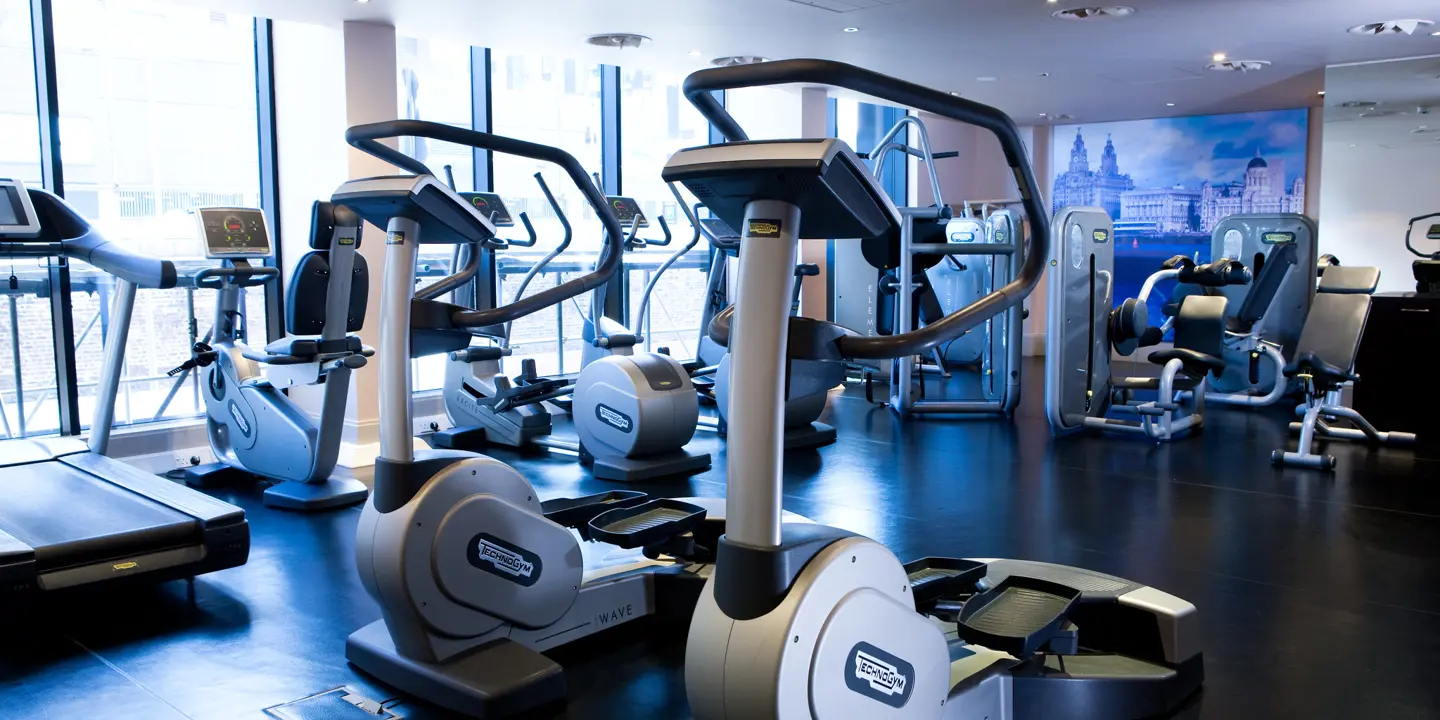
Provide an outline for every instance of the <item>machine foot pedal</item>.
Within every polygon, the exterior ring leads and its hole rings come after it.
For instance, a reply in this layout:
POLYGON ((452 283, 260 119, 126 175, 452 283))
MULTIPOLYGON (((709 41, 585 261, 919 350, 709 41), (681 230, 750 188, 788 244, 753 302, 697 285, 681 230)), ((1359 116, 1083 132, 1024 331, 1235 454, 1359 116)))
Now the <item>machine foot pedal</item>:
POLYGON ((943 598, 974 594, 978 582, 986 576, 988 564, 967 559, 937 557, 927 557, 904 565, 909 578, 912 594, 918 607, 925 607, 943 598))
POLYGON ((548 519, 563 526, 580 530, 587 535, 590 521, 599 515, 617 508, 633 507, 646 501, 648 497, 644 492, 619 490, 572 498, 558 498, 542 502, 542 514, 548 519))
POLYGON ((1012 575, 999 585, 967 602, 958 619, 957 634, 968 643, 981 645, 1020 658, 1028 657, 1054 639, 1066 639, 1070 634, 1067 629, 1069 610, 1082 594, 1078 589, 1045 580, 1017 575, 1012 575))
POLYGON ((595 517, 589 522, 589 534, 591 539, 625 548, 645 547, 691 531, 705 520, 706 510, 694 504, 672 499, 656 499, 637 506, 611 510, 595 517))

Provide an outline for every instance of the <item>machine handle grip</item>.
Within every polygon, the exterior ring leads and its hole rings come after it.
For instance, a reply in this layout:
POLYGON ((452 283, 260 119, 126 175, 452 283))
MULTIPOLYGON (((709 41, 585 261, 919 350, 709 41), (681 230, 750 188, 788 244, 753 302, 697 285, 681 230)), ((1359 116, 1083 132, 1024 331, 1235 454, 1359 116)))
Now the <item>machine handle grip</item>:
POLYGON ((199 271, 193 276, 192 281, 195 287, 206 289, 217 289, 223 285, 226 278, 234 279, 233 285, 240 287, 252 287, 261 285, 280 275, 280 269, 272 266, 252 266, 244 268, 226 267, 206 268, 199 271))
POLYGON ((508 241, 510 246, 523 247, 532 247, 536 245, 538 238, 535 229, 528 216, 527 212, 523 211, 519 213, 519 217, 526 230, 528 237, 526 241, 512 239, 508 241))

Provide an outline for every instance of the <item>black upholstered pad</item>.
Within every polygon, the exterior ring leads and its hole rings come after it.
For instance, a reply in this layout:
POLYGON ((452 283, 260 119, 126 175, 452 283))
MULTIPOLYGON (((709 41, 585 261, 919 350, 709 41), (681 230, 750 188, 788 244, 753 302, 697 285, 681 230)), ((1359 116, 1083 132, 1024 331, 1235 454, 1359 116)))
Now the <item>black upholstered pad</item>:
POLYGON ((1173 359, 1180 359, 1184 364, 1185 372, 1193 376, 1203 375, 1207 372, 1219 372, 1224 370, 1225 362, 1221 358, 1193 350, 1181 348, 1172 349, 1153 352, 1148 357, 1149 361, 1162 366, 1173 359))
POLYGON ((1373 294, 1377 287, 1380 277, 1380 270, 1374 267, 1354 266, 1332 266, 1325 269, 1317 289, 1317 293, 1336 294, 1373 294))
MULTIPOLYGON (((1341 294, 1322 292, 1317 293, 1296 347, 1295 361, 1285 369, 1288 375, 1297 374, 1305 364, 1318 373, 1317 379, 1335 381, 1350 379, 1369 310, 1370 298, 1368 294, 1341 294)), ((1326 270, 1326 279, 1336 270, 1349 269, 1344 266, 1336 266, 1326 270)))
POLYGON ((1268 256, 1258 276, 1245 297, 1236 315, 1227 318, 1227 330, 1234 332, 1248 332, 1264 315, 1278 293, 1289 270, 1297 264, 1298 251, 1294 243, 1285 243, 1275 247, 1268 256))
MULTIPOLYGON (((330 271, 329 254, 324 251, 311 251, 301 258, 293 271, 285 299, 287 332, 298 335, 319 335, 323 330, 329 289, 330 271)), ((355 253, 352 273, 346 332, 357 332, 363 328, 368 296, 368 264, 363 255, 355 253)))

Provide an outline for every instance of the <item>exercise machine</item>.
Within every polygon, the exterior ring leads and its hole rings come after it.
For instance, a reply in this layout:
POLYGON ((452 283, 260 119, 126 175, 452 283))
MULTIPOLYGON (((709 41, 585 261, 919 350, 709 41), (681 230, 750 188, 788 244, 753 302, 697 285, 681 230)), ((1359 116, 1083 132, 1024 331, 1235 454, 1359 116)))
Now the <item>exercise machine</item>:
POLYGON ((1231 285, 1205 291, 1227 297, 1226 336, 1221 355, 1227 366, 1210 380, 1207 401, 1228 405, 1261 406, 1275 403, 1292 388, 1283 376, 1283 367, 1291 360, 1316 291, 1308 268, 1317 268, 1317 272, 1328 265, 1318 253, 1318 232, 1314 221, 1302 214, 1235 214, 1222 219, 1213 229, 1210 258, 1233 258, 1250 268, 1256 281, 1248 286, 1231 285))
MULTIPOLYGON (((876 178, 881 177, 888 154, 896 151, 919 158, 929 173, 935 201, 931 206, 900 208, 901 224, 899 238, 881 238, 899 252, 871 250, 866 259, 884 258, 877 267, 895 267, 894 273, 881 279, 881 293, 895 298, 894 321, 884 334, 894 334, 941 319, 945 314, 976 301, 1012 281, 1024 261, 1025 245, 1019 213, 1003 208, 976 218, 967 203, 959 217, 945 204, 934 165, 936 159, 958 154, 932 152, 925 126, 917 116, 906 116, 886 133, 869 155, 876 178), (918 147, 913 148, 895 139, 908 125, 914 129, 918 147)), ((902 356, 891 363, 889 406, 900 415, 942 413, 1011 415, 1018 405, 1021 387, 1020 370, 1024 308, 1019 304, 986 320, 983 325, 947 343, 934 357, 933 367, 917 361, 917 356, 902 356), (947 364, 975 366, 979 377, 977 398, 925 398, 925 376, 928 371, 948 378, 947 364)), ((861 243, 873 246, 881 240, 873 239, 861 243)))
POLYGON ((1249 269, 1226 257, 1198 266, 1183 256, 1172 258, 1146 280, 1138 296, 1115 304, 1113 225, 1104 209, 1065 207, 1057 211, 1051 230, 1052 259, 1048 290, 1046 377, 1046 409, 1054 433, 1064 434, 1090 428, 1142 434, 1156 441, 1168 441, 1202 426, 1208 380, 1225 369, 1222 353, 1228 299, 1222 293, 1188 294, 1170 310, 1173 315, 1159 327, 1150 326, 1147 304, 1159 283, 1172 280, 1213 289, 1251 282, 1249 269), (1150 353, 1147 360, 1162 367, 1159 376, 1113 377, 1111 370, 1112 352, 1128 357, 1141 347, 1156 346, 1173 329, 1173 346, 1150 353), (1154 401, 1135 400, 1137 392, 1155 393, 1154 401))
MULTIPOLYGON (((1411 239, 1416 224, 1423 221, 1440 218, 1440 213, 1432 213, 1411 219, 1407 226, 1405 242, 1406 248, 1419 258, 1412 263, 1412 270, 1416 284, 1416 292, 1420 294, 1432 294, 1440 292, 1440 252, 1424 253, 1414 247, 1411 239)), ((1440 240, 1440 224, 1430 224, 1425 236, 1429 240, 1440 240)))
MULTIPOLYGON (((501 360, 510 354, 508 324, 475 333, 492 339, 487 345, 472 345, 450 353, 445 392, 447 413, 453 428, 435 432, 430 441, 439 448, 478 449, 490 443, 512 447, 540 447, 573 452, 600 479, 631 481, 690 475, 710 468, 710 454, 687 450, 699 417, 699 402, 686 370, 677 360, 660 353, 636 353, 634 349, 643 337, 603 315, 603 287, 592 296, 591 312, 586 319, 581 373, 572 381, 535 376, 530 366, 514 381, 502 374, 501 360), (577 438, 573 440, 553 436, 553 403, 567 397, 577 438)), ((667 224, 659 218, 665 240, 643 240, 636 236, 649 222, 630 198, 607 197, 607 205, 631 226, 621 243, 628 250, 649 245, 668 245, 672 237, 667 224)), ((532 279, 570 246, 571 225, 538 172, 536 178, 566 232, 563 241, 528 271, 511 301, 519 302, 532 279)), ((418 292, 421 299, 432 299, 472 278, 477 270, 466 262, 463 282, 443 280, 418 292)), ((514 226, 499 196, 485 194, 485 215, 498 221, 497 227, 514 226)), ((472 258, 516 243, 491 238, 471 253, 472 258)), ((521 217, 535 242, 534 232, 523 211, 521 217)), ((472 201, 478 194, 459 194, 472 201)))
POLYGON ((116 279, 88 443, 73 437, 0 440, 0 600, 29 596, 85 585, 129 581, 158 581, 191 577, 245 564, 250 546, 249 526, 243 510, 106 456, 137 288, 172 289, 178 280, 173 262, 136 254, 107 239, 60 197, 14 180, 0 179, 0 254, 11 257, 74 259, 86 262, 116 279))
POLYGON ((285 299, 286 336, 257 350, 246 345, 245 290, 279 280, 279 268, 250 263, 267 259, 274 252, 265 214, 257 208, 203 207, 195 211, 208 259, 223 261, 223 266, 201 270, 194 278, 195 287, 219 291, 209 342, 197 342, 188 361, 170 372, 171 376, 193 370, 202 372, 208 438, 217 462, 185 469, 184 480, 192 487, 213 488, 248 480, 273 482, 263 493, 263 502, 270 507, 308 511, 345 507, 363 502, 369 493, 364 484, 353 477, 335 477, 351 376, 373 353, 355 333, 363 327, 368 291, 368 266, 359 251, 363 224, 350 209, 319 200, 313 206, 309 250, 295 266, 285 299), (315 420, 286 394, 288 389, 308 385, 324 386, 319 419, 315 420))
MULTIPOLYGON (((728 432, 731 386, 727 345, 734 309, 724 288, 727 282, 729 256, 738 256, 740 235, 719 217, 698 220, 697 231, 705 235, 716 251, 707 285, 709 304, 702 318, 702 350, 707 347, 717 348, 721 356, 714 368, 700 368, 696 373, 707 372, 712 378, 707 392, 716 404, 718 419, 701 418, 700 427, 713 430, 724 437, 728 432), (718 313, 710 310, 718 303, 720 307, 718 313)), ((819 421, 827 405, 830 390, 844 382, 845 370, 844 364, 822 360, 792 358, 787 361, 783 422, 784 448, 788 451, 811 450, 834 443, 837 436, 834 427, 819 421)), ((811 264, 797 263, 794 268, 790 312, 797 332, 824 330, 825 324, 812 324, 799 315, 802 278, 819 276, 819 267, 811 264)), ((694 208, 684 208, 688 218, 695 224, 699 205, 694 208)))
POLYGON ((564 701, 566 690, 563 670, 542 652, 648 616, 685 617, 697 599, 722 528, 708 515, 714 502, 646 498, 641 492, 621 491, 542 502, 529 482, 510 466, 482 455, 454 450, 415 450, 411 435, 410 358, 468 348, 472 335, 548 308, 602 285, 621 268, 624 237, 609 206, 572 156, 560 149, 430 122, 406 120, 356 126, 346 132, 349 144, 413 174, 351 180, 335 191, 334 199, 388 230, 380 318, 380 454, 375 465, 375 489, 357 528, 356 558, 363 585, 381 606, 383 618, 353 633, 346 642, 346 658, 362 671, 405 692, 466 716, 486 718, 523 713, 564 701), (479 310, 415 296, 414 281, 419 243, 485 243, 494 237, 495 226, 454 191, 430 175, 427 167, 379 141, 404 136, 427 138, 557 164, 582 193, 606 228, 606 246, 592 271, 542 292, 491 309, 479 310), (639 550, 632 562, 588 571, 582 565, 581 539, 639 550))
POLYGON ((714 571, 702 592, 689 631, 684 678, 691 709, 697 718, 1001 718, 1146 717, 1174 711, 1199 687, 1203 672, 1194 605, 1155 589, 1081 569, 1011 560, 973 561, 932 557, 906 566, 881 544, 835 527, 784 523, 781 515, 781 389, 785 359, 799 355, 880 360, 926 352, 1022 301, 1037 284, 1048 259, 1048 229, 1037 184, 1013 121, 997 109, 842 63, 819 60, 789 60, 695 72, 685 80, 685 95, 729 143, 681 150, 668 159, 662 178, 683 184, 721 218, 742 231, 732 352, 737 418, 728 444, 726 535, 720 538, 714 571), (998 137, 1036 230, 1018 279, 933 324, 889 337, 867 337, 836 327, 833 341, 808 349, 789 344, 789 285, 800 237, 872 238, 898 234, 902 222, 898 211, 853 151, 837 138, 748 142, 745 133, 712 92, 791 82, 834 85, 992 131, 998 137))
POLYGON ((1314 453, 1313 443, 1331 440, 1358 440, 1374 446, 1384 445, 1407 446, 1416 444, 1416 435, 1408 432, 1379 431, 1359 413, 1343 401, 1343 390, 1360 378, 1355 372, 1355 363, 1370 307, 1371 297, 1378 285, 1381 271, 1372 267, 1332 267, 1323 276, 1309 316, 1296 347, 1295 359, 1285 369, 1286 376, 1298 380, 1304 388, 1306 402, 1297 410, 1303 421, 1290 424, 1290 431, 1299 433, 1297 451, 1275 450, 1271 457, 1273 464, 1331 470, 1336 468, 1335 456, 1314 453))

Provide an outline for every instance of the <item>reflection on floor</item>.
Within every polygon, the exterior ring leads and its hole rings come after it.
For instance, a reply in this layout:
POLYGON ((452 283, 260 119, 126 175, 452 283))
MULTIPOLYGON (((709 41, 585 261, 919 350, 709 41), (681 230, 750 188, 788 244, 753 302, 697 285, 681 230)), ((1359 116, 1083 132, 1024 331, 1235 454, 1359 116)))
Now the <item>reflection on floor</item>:
MULTIPOLYGON (((1269 467, 1269 452, 1287 441, 1285 408, 1256 413, 1212 407, 1202 436, 1161 447, 1127 437, 1052 438, 1042 409, 1041 365, 1027 362, 1027 394, 1016 420, 904 420, 865 402, 857 387, 833 398, 826 419, 839 428, 840 442, 815 454, 786 457, 786 509, 875 537, 907 559, 924 555, 1010 556, 1086 566, 1158 586, 1196 603, 1206 621, 1206 690, 1184 716, 1226 718, 1415 718, 1440 716, 1440 691, 1432 661, 1440 652, 1440 463, 1415 461, 1409 452, 1333 446, 1341 467, 1336 475, 1269 467)), ((183 582, 121 595, 62 598, 26 615, 0 614, 0 701, 5 718, 262 718, 262 709, 348 683, 380 701, 394 697, 343 663, 345 635, 378 617, 378 610, 357 582, 352 552, 357 510, 307 517, 264 508, 255 489, 229 496, 250 513, 255 546, 248 566, 195 581, 191 599, 183 582)), ((578 718, 688 718, 683 689, 681 634, 631 634, 597 638, 556 657, 568 666, 572 703, 563 716, 578 718)), ((615 487, 593 479, 567 458, 528 457, 516 461, 546 497, 573 496, 615 487)), ((713 470, 684 482, 639 487, 659 495, 723 495, 724 446, 707 436, 696 443, 717 455, 713 470)), ((405 702, 394 708, 407 718, 444 717, 421 703, 405 702)))

